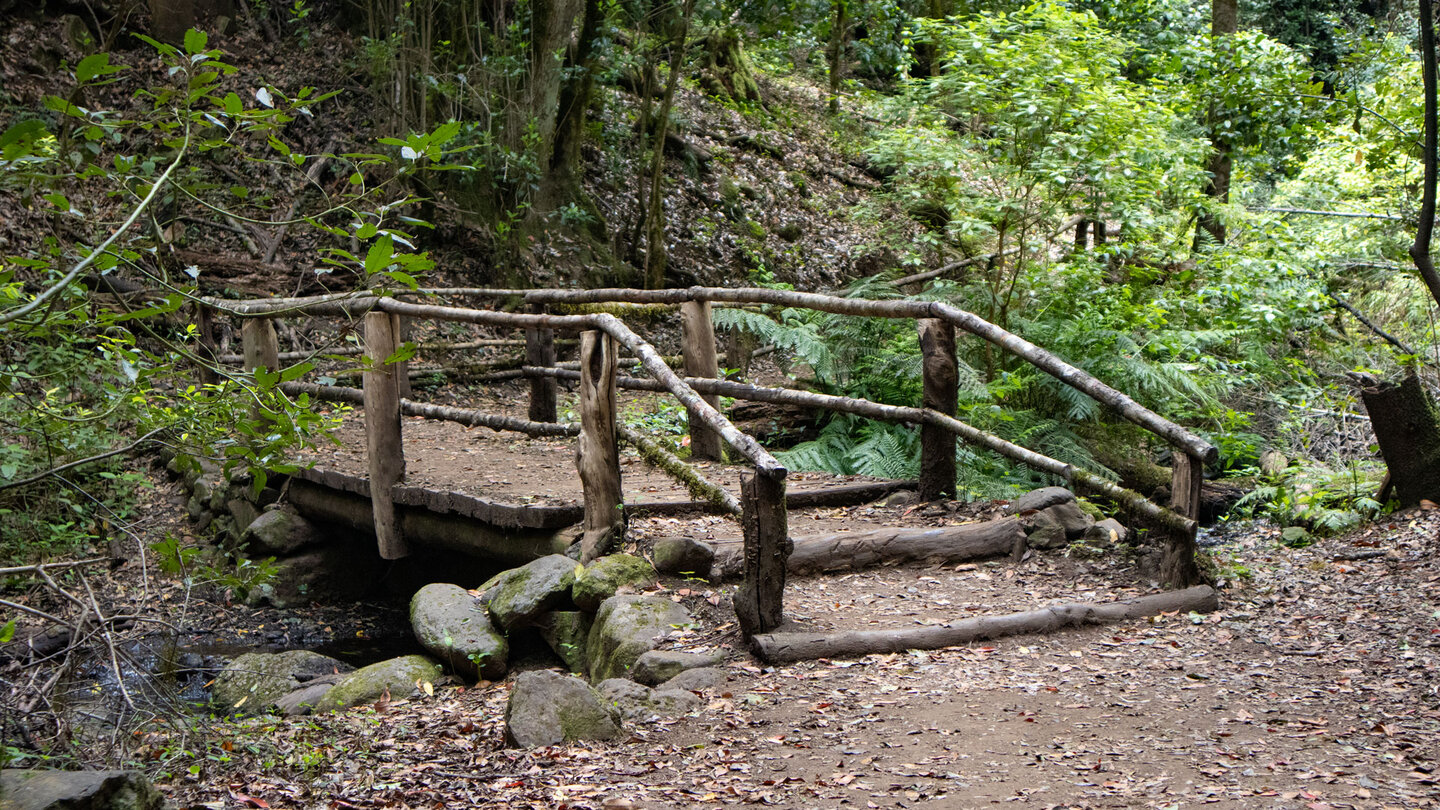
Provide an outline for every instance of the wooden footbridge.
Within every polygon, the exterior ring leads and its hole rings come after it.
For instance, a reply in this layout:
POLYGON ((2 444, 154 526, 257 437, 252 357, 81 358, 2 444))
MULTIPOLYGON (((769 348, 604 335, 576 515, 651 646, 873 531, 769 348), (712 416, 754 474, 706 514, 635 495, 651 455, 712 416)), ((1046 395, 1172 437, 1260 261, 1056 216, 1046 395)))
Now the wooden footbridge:
POLYGON ((700 287, 652 291, 620 289, 570 291, 453 288, 407 291, 384 297, 368 293, 240 301, 202 299, 201 340, 210 340, 216 316, 242 319, 243 366, 251 372, 280 370, 282 358, 272 320, 297 316, 363 319, 365 366, 360 390, 296 381, 281 384, 287 392, 364 406, 367 476, 363 479, 324 469, 301 470, 296 480, 369 500, 369 519, 382 557, 397 560, 410 552, 399 510, 409 507, 482 520, 501 527, 541 530, 582 522, 581 559, 604 555, 623 534, 628 508, 622 493, 617 440, 626 439, 716 509, 739 517, 744 537, 744 583, 735 598, 737 616, 747 636, 768 632, 780 624, 788 554, 787 509, 806 500, 797 492, 787 498, 787 469, 753 438, 735 427, 716 407, 719 397, 818 408, 922 427, 922 500, 954 495, 956 439, 982 447, 1065 480, 1076 490, 1114 501, 1134 519, 1163 533, 1167 543, 1163 571, 1170 587, 1184 587, 1198 582, 1194 545, 1202 469, 1218 452, 1209 443, 1058 357, 966 311, 944 303, 862 299, 774 290, 700 287), (975 335, 1021 358, 1166 441, 1173 449, 1172 502, 1163 506, 1083 470, 979 430, 955 418, 957 390, 956 329, 975 335), (899 407, 855 399, 739 383, 720 378, 711 313, 714 305, 771 305, 857 316, 916 320, 923 356, 923 408, 899 407), (537 436, 574 437, 583 506, 525 506, 406 485, 402 414, 537 436), (519 372, 531 382, 527 419, 409 400, 403 337, 408 321, 449 321, 524 331, 527 363, 519 372), (657 392, 676 398, 688 411, 692 459, 721 460, 725 446, 746 465, 737 494, 712 482, 661 447, 616 423, 616 391, 621 388, 657 392), (682 329, 684 377, 674 372, 659 352, 617 315, 633 307, 679 309, 682 329), (578 382, 580 424, 559 424, 556 401, 559 380, 578 382), (556 363, 556 333, 579 334, 579 367, 567 369, 556 363), (647 377, 619 374, 621 348, 631 354, 647 377), (524 312, 474 308, 474 302, 522 303, 524 312))

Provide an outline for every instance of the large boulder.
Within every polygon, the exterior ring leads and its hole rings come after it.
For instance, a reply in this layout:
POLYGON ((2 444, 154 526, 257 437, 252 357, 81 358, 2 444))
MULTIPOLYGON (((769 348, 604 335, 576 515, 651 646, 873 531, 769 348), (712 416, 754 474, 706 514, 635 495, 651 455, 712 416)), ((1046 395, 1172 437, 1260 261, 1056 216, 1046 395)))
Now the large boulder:
POLYGON ((703 667, 687 670, 666 681, 662 686, 663 689, 690 692, 710 692, 719 690, 731 676, 726 670, 715 667, 703 667))
POLYGON ((434 583, 425 586, 412 597, 410 608, 410 621, 415 637, 424 649, 459 675, 472 679, 480 678, 495 679, 502 678, 507 668, 508 642, 492 625, 485 607, 464 588, 453 584, 434 583))
POLYGON ((714 547, 699 540, 689 537, 669 537, 660 539, 655 543, 652 553, 655 569, 662 573, 675 575, 708 578, 715 555, 714 547))
POLYGON ((346 663, 311 651, 295 650, 278 653, 248 653, 235 658, 218 676, 212 688, 212 698, 218 709, 224 712, 237 711, 246 714, 259 714, 270 710, 282 698, 317 680, 339 673, 351 673, 354 668, 346 663))
POLYGON ((617 708, 623 720, 630 722, 645 722, 687 714, 699 708, 700 701, 697 696, 689 692, 671 689, 654 689, 623 678, 614 678, 602 682, 598 687, 601 696, 617 708))
POLYGON ((321 545, 326 539, 323 531, 291 509, 282 507, 268 510, 254 517, 245 529, 243 538, 251 553, 263 556, 289 556, 303 549, 321 545))
POLYGON ((723 660, 725 654, 719 651, 708 653, 691 653, 676 651, 661 651, 651 650, 643 654, 637 659, 632 672, 633 679, 639 683, 654 686, 664 683, 688 670, 713 667, 723 660))
POLYGON ((610 740, 621 734, 616 712, 602 700, 591 687, 579 678, 546 670, 526 672, 517 678, 506 707, 505 716, 507 745, 521 747, 536 747, 581 740, 610 740))
POLYGON ((393 699, 405 698, 417 693, 420 684, 437 680, 443 674, 440 664, 425 656, 411 655, 380 662, 354 671, 341 680, 316 703, 315 712, 340 710, 376 701, 388 694, 393 699))
POLYGON ((0 772, 0 810, 161 810, 165 805, 164 797, 141 772, 113 770, 97 771, 71 771, 6 769, 0 772))
POLYGON ((578 574, 572 588, 574 602, 581 610, 595 612, 605 600, 615 595, 622 588, 640 590, 656 582, 657 577, 656 570, 645 560, 629 554, 612 554, 596 560, 578 574))
POLYGON ((591 681, 596 683, 612 678, 628 676, 639 657, 657 646, 658 641, 675 628, 691 622, 690 614, 681 606, 667 599, 632 595, 617 595, 606 600, 600 607, 588 639, 587 652, 591 681))
POLYGON ((584 673, 587 668, 586 648, 592 623, 592 615, 581 611, 555 611, 540 615, 535 621, 535 626, 544 641, 566 665, 571 672, 584 673))
POLYGON ((556 554, 540 558, 518 569, 510 576, 487 592, 490 616, 497 625, 506 632, 530 625, 541 614, 567 606, 570 602, 570 590, 580 566, 577 562, 563 555, 556 554))
POLYGON ((1038 511, 1060 504, 1075 501, 1075 495, 1069 489, 1053 486, 1040 488, 1026 493, 1011 503, 1008 511, 1013 514, 1038 511))
POLYGON ((1071 500, 1046 507, 1025 518, 1030 526, 1026 541, 1032 548, 1049 549, 1064 547, 1071 540, 1080 538, 1094 523, 1093 519, 1082 510, 1077 503, 1071 500))

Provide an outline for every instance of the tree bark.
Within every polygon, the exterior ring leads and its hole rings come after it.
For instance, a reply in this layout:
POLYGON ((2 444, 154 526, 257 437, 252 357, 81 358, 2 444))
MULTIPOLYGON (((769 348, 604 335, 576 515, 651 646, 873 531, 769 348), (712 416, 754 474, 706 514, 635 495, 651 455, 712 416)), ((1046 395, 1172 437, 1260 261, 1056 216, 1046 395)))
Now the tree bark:
MULTIPOLYGON (((1169 588, 1183 588, 1199 583, 1202 579, 1195 559, 1196 547, 1196 528, 1192 526, 1179 530, 1172 528, 1166 532, 1166 543, 1162 557, 1161 574, 1169 588)), ((1203 481, 1203 463, 1199 462, 1182 452, 1177 451, 1172 454, 1172 480, 1171 511, 1192 519, 1198 518, 1201 486, 1203 481)))
MULTIPOLYGON (((1017 518, 1003 518, 987 522, 928 529, 901 529, 893 528, 810 536, 794 539, 786 570, 792 575, 811 575, 840 571, 852 571, 878 566, 917 562, 936 564, 949 564, 1011 555, 1025 537, 1023 524, 1017 518)), ((715 568, 723 577, 729 578, 742 573, 745 561, 742 554, 732 547, 716 557, 715 568)))
POLYGON ((277 371, 279 366, 278 353, 278 339, 271 319, 246 320, 242 325, 241 332, 243 359, 243 366, 246 371, 252 371, 262 367, 271 372, 277 371))
POLYGON ((734 604, 739 625, 744 636, 748 637, 776 629, 783 623, 783 594, 786 580, 787 560, 793 546, 788 536, 784 479, 755 472, 741 476, 742 523, 744 538, 744 580, 734 596, 734 604))
POLYGON ((848 0, 831 0, 833 10, 832 29, 827 49, 829 94, 829 110, 831 114, 839 113, 839 91, 843 76, 844 58, 845 47, 848 39, 849 20, 848 15, 848 0))
POLYGON ((380 556, 388 561, 408 556, 408 548, 400 528, 393 502, 393 488, 403 480, 405 471, 400 412, 400 398, 396 365, 385 362, 397 349, 398 318, 386 312, 370 312, 364 318, 367 368, 363 376, 368 475, 370 480, 372 518, 380 556))
MULTIPOLYGON (((528 414, 530 420, 536 422, 557 422, 557 407, 558 385, 556 379, 544 377, 531 377, 528 414)), ((526 328, 526 364, 530 366, 543 367, 554 367, 557 358, 553 330, 534 326, 526 328)), ((543 311, 543 306, 537 305, 531 311, 543 311)))
MULTIPOLYGON (((935 319, 922 319, 917 322, 923 367, 922 407, 949 416, 954 416, 958 405, 958 368, 956 356, 954 325, 935 319)), ((928 422, 921 423, 921 469, 919 483, 919 497, 923 501, 953 498, 956 491, 956 436, 944 427, 928 422)))
MULTIPOLYGON (((1225 139, 1212 131, 1211 138, 1211 154, 1207 163, 1208 180, 1205 193, 1220 204, 1228 203, 1232 171, 1231 146, 1225 139)), ((1212 0, 1212 48, 1229 48, 1232 44, 1228 39, 1238 32, 1238 0, 1212 0)), ((1226 240, 1226 228, 1219 218, 1212 213, 1204 213, 1199 221, 1198 228, 1208 234, 1216 244, 1224 244, 1226 240)), ((1218 113, 1212 107, 1211 115, 1213 119, 1218 113)), ((1197 246, 1200 241, 1197 233, 1197 246)))
MULTIPOLYGON (((714 379, 719 377, 719 370, 712 316, 712 305, 708 302, 687 302, 681 305, 683 354, 685 372, 688 377, 714 379)), ((721 437, 710 429, 697 414, 687 414, 689 422, 690 452, 692 459, 719 461, 723 460, 721 437)), ((719 396, 705 395, 703 399, 712 406, 719 408, 719 396)))
POLYGON ((1402 506, 1415 506, 1423 499, 1440 502, 1440 414, 1428 393, 1414 374, 1410 374, 1398 384, 1386 382, 1362 389, 1362 397, 1390 476, 1394 491, 1402 506))
POLYGON ((1006 615, 958 620, 943 626, 827 633, 775 633, 760 635, 751 639, 751 647, 760 658, 774 665, 823 658, 849 658, 919 649, 924 650, 963 645, 975 641, 1025 634, 1052 632, 1063 628, 1111 623, 1178 611, 1208 613, 1219 608, 1218 594, 1208 586, 1202 585, 1184 590, 1167 592, 1110 603, 1072 603, 1006 615))
POLYGON ((663 288, 668 258, 665 231, 665 218, 663 200, 664 174, 664 145, 675 95, 678 85, 695 0, 685 0, 672 41, 668 76, 656 123, 651 155, 648 201, 645 210, 645 276, 647 288, 656 289, 663 288))
POLYGON ((581 375, 579 395, 581 426, 576 463, 582 483, 585 512, 581 551, 581 563, 588 563, 606 554, 624 536, 625 517, 616 439, 616 390, 615 386, 617 347, 614 339, 598 331, 582 332, 580 345, 581 375))
POLYGON ((1414 263, 1433 299, 1440 304, 1440 276, 1437 272, 1431 254, 1431 246, 1436 208, 1437 178, 1440 168, 1437 164, 1437 142, 1440 138, 1440 128, 1437 124, 1436 51, 1434 32, 1434 13, 1431 0, 1420 0, 1420 15, 1424 112, 1424 184, 1422 192, 1422 201, 1416 235, 1409 252, 1414 263))

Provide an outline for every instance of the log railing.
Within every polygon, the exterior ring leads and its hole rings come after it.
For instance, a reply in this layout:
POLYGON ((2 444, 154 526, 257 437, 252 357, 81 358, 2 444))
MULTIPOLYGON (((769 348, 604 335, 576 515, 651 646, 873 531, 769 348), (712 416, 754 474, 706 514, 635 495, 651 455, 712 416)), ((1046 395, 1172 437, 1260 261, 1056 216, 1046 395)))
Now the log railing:
MULTIPOLYGON (((615 432, 613 400, 615 387, 665 392, 683 402, 690 416, 692 454, 698 458, 719 458, 721 445, 729 446, 755 470, 742 488, 741 508, 746 540, 746 579, 737 608, 747 633, 764 632, 778 623, 786 544, 784 528, 784 467, 750 437, 736 429, 715 407, 718 396, 812 407, 919 425, 922 432, 922 496, 930 499, 954 494, 956 438, 1068 480, 1074 488, 1110 499, 1166 535, 1165 579, 1176 588, 1199 581, 1194 559, 1200 486, 1205 464, 1217 457, 1216 447, 1055 355, 962 309, 940 302, 859 299, 779 290, 692 287, 683 289, 519 290, 479 288, 428 289, 385 297, 361 294, 241 301, 206 300, 204 304, 246 319, 242 334, 246 368, 280 362, 273 329, 253 323, 284 315, 335 315, 366 318, 366 354, 372 366, 388 357, 398 341, 377 332, 372 341, 369 325, 389 322, 392 334, 399 318, 447 320, 524 330, 526 365, 514 376, 530 379, 529 421, 512 419, 516 427, 554 425, 558 379, 581 384, 580 471, 586 494, 585 556, 597 555, 623 528, 623 512, 618 507, 618 467, 612 462, 615 432), (1021 358, 1166 441, 1174 448, 1171 504, 1167 508, 1090 473, 979 430, 955 418, 957 388, 955 330, 977 336, 1021 358), (786 389, 772 389, 719 380, 711 308, 714 304, 785 306, 860 317, 905 318, 917 321, 924 368, 923 408, 906 408, 786 389), (681 308, 685 377, 676 376, 658 352, 612 313, 632 307, 650 312, 655 306, 681 308), (505 299, 528 310, 522 313, 440 306, 403 300, 417 295, 458 299, 505 299), (555 346, 557 332, 582 333, 579 370, 559 368, 555 346), (618 375, 617 352, 626 349, 651 379, 618 375), (552 309, 586 314, 552 314, 552 309)), ((373 457, 398 439, 370 429, 370 422, 388 426, 391 414, 434 408, 386 393, 376 402, 384 416, 366 422, 373 457)), ((385 539, 380 524, 385 505, 377 503, 376 522, 382 553, 404 553, 403 538, 385 539)), ((366 391, 384 392, 394 368, 365 373, 366 391)), ((400 468, 370 470, 382 483, 404 473, 400 468)), ((372 497, 386 498, 386 487, 372 483, 372 497)), ((503 425, 507 418, 493 416, 491 426, 503 425)))

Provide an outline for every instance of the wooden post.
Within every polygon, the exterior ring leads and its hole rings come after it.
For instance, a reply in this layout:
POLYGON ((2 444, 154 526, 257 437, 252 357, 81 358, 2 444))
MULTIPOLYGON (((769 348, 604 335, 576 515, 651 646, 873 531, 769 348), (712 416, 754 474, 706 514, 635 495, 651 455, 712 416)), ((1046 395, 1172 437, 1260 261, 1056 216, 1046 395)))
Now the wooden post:
MULTIPOLYGON (((533 422, 553 423, 557 421, 557 404, 558 380, 550 377, 531 377, 528 419, 533 422)), ((526 351, 526 365, 547 368, 554 367, 556 362, 554 330, 528 326, 525 331, 526 351)), ((531 311, 541 315, 544 311, 544 305, 532 305, 531 311)))
POLYGON ((749 371, 756 345, 756 338, 750 333, 738 328, 732 328, 726 334, 726 366, 734 370, 739 380, 749 379, 749 371))
MULTIPOLYGON (((923 407, 951 416, 955 415, 958 403, 958 375, 954 327, 950 323, 936 319, 920 319, 917 323, 923 360, 923 407)), ((956 492, 956 436, 942 426, 926 423, 921 425, 921 472, 919 482, 919 499, 925 501, 953 498, 956 492)))
POLYGON ((200 378, 202 385, 212 385, 219 382, 219 376, 215 367, 219 361, 219 354, 215 334, 214 311, 206 304, 196 304, 196 324, 198 336, 197 356, 201 359, 200 378))
MULTIPOLYGON (((1199 513, 1200 495, 1203 479, 1204 463, 1177 448, 1172 455, 1171 509, 1185 517, 1197 518, 1199 513)), ((1162 563, 1162 575, 1170 588, 1183 588, 1199 583, 1201 579, 1195 558, 1196 540, 1194 531, 1169 530, 1162 563)))
MULTIPOLYGON (((707 301, 687 301, 681 305, 683 357, 686 376, 713 379, 718 378, 719 370, 712 316, 712 304, 707 301)), ((689 419, 690 452, 692 459, 719 461, 723 460, 722 438, 691 413, 689 419)), ((701 397, 712 406, 718 408, 719 398, 713 395, 701 397)))
POLYGON ((389 560, 399 559, 408 555, 408 548, 399 526, 392 496, 393 487, 403 479, 405 470, 401 424, 398 364, 384 365, 384 361, 394 353, 398 344, 398 321, 386 312, 369 312, 363 317, 367 364, 363 377, 366 441, 373 521, 380 557, 389 560))
POLYGON ((581 542, 581 562, 586 563, 606 554, 624 536, 625 520, 616 435, 616 381, 618 345, 613 338, 599 331, 583 331, 580 340, 581 376, 579 394, 581 425, 576 462, 583 489, 584 513, 584 531, 581 542))
POLYGON ((741 476, 742 523, 744 542, 744 579, 733 599, 739 626, 746 638, 762 633, 771 632, 783 623, 783 597, 789 556, 794 546, 788 534, 784 478, 768 476, 756 471, 741 476))
MULTIPOLYGON (((409 377, 409 360, 395 364, 394 375, 397 382, 399 397, 403 399, 411 398, 411 385, 409 377)), ((396 348, 408 340, 411 332, 411 318, 392 314, 394 333, 396 337, 396 348)))
POLYGON ((254 318, 245 320, 241 330, 243 361, 244 369, 249 372, 261 367, 271 372, 277 371, 279 366, 278 339, 271 318, 254 318))
POLYGON ((1074 247, 1075 252, 1083 252, 1088 246, 1089 220, 1082 218, 1075 224, 1074 247))

